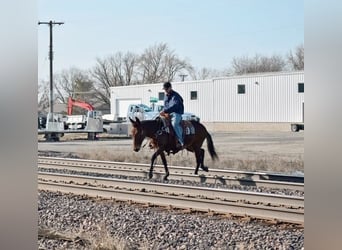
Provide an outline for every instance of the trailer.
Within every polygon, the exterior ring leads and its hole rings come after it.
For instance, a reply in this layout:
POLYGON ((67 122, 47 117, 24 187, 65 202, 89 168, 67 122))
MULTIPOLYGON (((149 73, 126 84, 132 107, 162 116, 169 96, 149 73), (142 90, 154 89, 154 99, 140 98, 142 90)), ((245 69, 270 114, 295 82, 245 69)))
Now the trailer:
POLYGON ((103 132, 103 126, 102 115, 101 111, 89 110, 87 113, 84 123, 84 127, 80 128, 76 123, 74 126, 68 122, 68 117, 64 115, 57 113, 48 113, 46 119, 46 123, 45 125, 38 122, 38 134, 44 134, 44 138, 48 141, 59 141, 61 137, 68 133, 88 133, 88 140, 97 140, 97 134, 103 132))

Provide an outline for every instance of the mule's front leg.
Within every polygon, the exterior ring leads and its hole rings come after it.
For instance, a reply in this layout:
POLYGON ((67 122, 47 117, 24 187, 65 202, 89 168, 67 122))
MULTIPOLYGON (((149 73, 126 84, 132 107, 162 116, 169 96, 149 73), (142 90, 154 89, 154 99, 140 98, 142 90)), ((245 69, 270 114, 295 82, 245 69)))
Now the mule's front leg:
POLYGON ((152 156, 151 160, 151 164, 149 172, 149 178, 151 179, 153 176, 153 169, 155 160, 157 157, 162 151, 161 151, 158 149, 152 156))
POLYGON ((169 170, 168 170, 166 158, 164 152, 161 152, 160 155, 164 166, 165 172, 164 181, 167 181, 167 179, 169 175, 169 170))

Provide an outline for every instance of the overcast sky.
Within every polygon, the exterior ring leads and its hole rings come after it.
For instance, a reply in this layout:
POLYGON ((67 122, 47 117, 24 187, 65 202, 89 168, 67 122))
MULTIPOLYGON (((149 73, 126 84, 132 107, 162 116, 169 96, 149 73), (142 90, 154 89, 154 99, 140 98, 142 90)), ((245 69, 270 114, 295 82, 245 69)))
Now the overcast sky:
MULTIPOLYGON (((198 68, 205 67, 220 70, 229 68, 233 57, 252 56, 256 54, 269 55, 277 54, 284 55, 297 46, 304 43, 304 0, 285 0, 281 1, 265 0, 124 0, 60 0, 56 1, 38 0, 38 21, 49 21, 64 22, 63 26, 55 25, 53 29, 54 62, 54 73, 73 67, 88 69, 95 65, 97 56, 102 58, 120 51, 141 53, 147 48, 159 43, 167 43, 171 49, 182 59, 188 59, 192 65, 198 68)), ((38 60, 39 80, 48 79, 49 73, 49 25, 38 25, 38 60)))

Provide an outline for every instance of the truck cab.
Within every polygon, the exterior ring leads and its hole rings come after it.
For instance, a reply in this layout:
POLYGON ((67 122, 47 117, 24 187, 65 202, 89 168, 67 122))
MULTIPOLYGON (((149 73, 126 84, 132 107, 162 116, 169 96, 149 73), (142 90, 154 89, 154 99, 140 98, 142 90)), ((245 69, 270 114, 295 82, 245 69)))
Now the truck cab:
POLYGON ((126 118, 127 122, 129 120, 128 118, 130 117, 132 118, 137 117, 141 120, 152 120, 156 118, 159 114, 159 112, 157 111, 155 111, 151 108, 144 104, 132 104, 128 107, 127 120, 126 118))
MULTIPOLYGON (((133 105, 129 105, 127 117, 127 121, 129 116, 130 117, 132 118, 137 117, 141 120, 151 120, 156 119, 159 115, 160 111, 163 109, 163 105, 159 105, 155 104, 150 107, 144 104, 131 104, 133 105)), ((182 116, 182 120, 194 120, 199 122, 200 118, 194 114, 189 112, 185 112, 182 116)))

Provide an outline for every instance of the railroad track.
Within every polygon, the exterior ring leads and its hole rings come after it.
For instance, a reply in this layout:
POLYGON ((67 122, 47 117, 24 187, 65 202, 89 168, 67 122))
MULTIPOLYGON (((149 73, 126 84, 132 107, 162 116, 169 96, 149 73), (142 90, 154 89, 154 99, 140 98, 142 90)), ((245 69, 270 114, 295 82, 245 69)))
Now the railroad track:
MULTIPOLYGON (((226 185, 236 185, 262 187, 281 189, 286 189, 304 191, 304 177, 269 173, 265 172, 257 172, 230 170, 211 169, 204 174, 194 175, 194 168, 174 166, 169 167, 170 174, 169 179, 174 180, 195 181, 195 182, 215 184, 218 183, 226 185)), ((67 169, 72 171, 85 172, 100 174, 125 175, 125 176, 146 177, 147 179, 150 166, 149 164, 125 163, 121 162, 99 161, 80 159, 48 157, 38 157, 38 164, 40 168, 67 169)), ((163 178, 165 173, 163 165, 156 165, 154 169, 154 178, 161 179, 163 178)))
POLYGON ((246 217, 300 224, 304 224, 304 198, 300 197, 287 196, 264 194, 242 191, 220 190, 212 188, 194 187, 178 185, 150 183, 146 182, 108 178, 90 177, 79 175, 70 175, 50 173, 44 173, 38 172, 38 190, 56 191, 96 197, 109 198, 117 200, 130 201, 147 204, 152 204, 160 206, 170 206, 178 208, 189 209, 197 211, 210 212, 246 217))
MULTIPOLYGON (((147 204, 152 204, 160 206, 168 206, 199 211, 220 213, 230 215, 279 221, 300 224, 304 224, 304 198, 300 197, 270 194, 222 189, 212 188, 198 187, 141 181, 125 180, 113 178, 96 177, 81 175, 38 172, 38 186, 39 190, 57 191, 97 197, 109 198, 119 200, 130 201, 147 204)), ((91 161, 82 161, 84 165, 86 162, 88 167, 94 163, 96 168, 98 163, 91 161)), ((39 158, 39 168, 46 163, 46 158, 43 159, 39 158)), ((66 159, 67 168, 72 163, 81 162, 78 160, 72 161, 66 159)), ((60 166, 64 159, 55 159, 60 166)))

